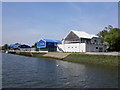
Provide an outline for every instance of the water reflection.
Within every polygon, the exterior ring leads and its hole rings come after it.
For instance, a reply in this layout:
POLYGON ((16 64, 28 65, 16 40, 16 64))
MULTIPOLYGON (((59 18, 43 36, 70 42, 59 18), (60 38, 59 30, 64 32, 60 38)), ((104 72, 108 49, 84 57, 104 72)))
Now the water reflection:
POLYGON ((117 81, 118 79, 118 75, 117 68, 109 68, 96 66, 80 64, 73 63, 55 60, 48 60, 35 58, 22 56, 7 54, 3 54, 3 87, 6 88, 15 87, 24 88, 28 87, 37 88, 43 88, 47 87, 54 88, 60 88, 64 87, 73 88, 102 88, 109 87, 107 88, 113 87, 117 87, 118 83, 117 81))

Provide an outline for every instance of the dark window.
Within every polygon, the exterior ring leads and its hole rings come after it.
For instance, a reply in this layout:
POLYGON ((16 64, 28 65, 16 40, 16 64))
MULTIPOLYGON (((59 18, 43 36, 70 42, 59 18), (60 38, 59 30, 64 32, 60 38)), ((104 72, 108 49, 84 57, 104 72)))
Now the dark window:
POLYGON ((97 40, 94 40, 95 43, 97 43, 97 40))
POLYGON ((98 49, 98 47, 95 48, 98 49))
POLYGON ((73 48, 73 47, 72 46, 72 48, 73 48))

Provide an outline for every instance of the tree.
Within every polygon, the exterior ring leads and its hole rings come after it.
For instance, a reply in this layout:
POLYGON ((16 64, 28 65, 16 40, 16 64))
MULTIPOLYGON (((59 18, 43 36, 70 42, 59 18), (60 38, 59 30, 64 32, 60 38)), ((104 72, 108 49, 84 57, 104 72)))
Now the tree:
POLYGON ((109 46, 108 50, 111 51, 120 51, 120 29, 118 28, 113 28, 110 24, 108 27, 104 27, 106 28, 102 31, 98 33, 98 35, 101 39, 102 43, 107 43, 108 47, 109 46))
POLYGON ((114 28, 113 27, 112 25, 108 25, 108 26, 103 29, 105 30, 103 30, 97 34, 100 38, 102 43, 105 43, 105 39, 104 41, 106 35, 107 35, 110 30, 114 28))
POLYGON ((8 48, 8 44, 4 44, 6 45, 2 46, 2 50, 7 50, 8 48))
POLYGON ((108 32, 107 30, 104 30, 100 32, 99 31, 98 35, 100 38, 102 43, 106 43, 104 42, 105 40, 104 41, 105 36, 109 33, 108 32))
POLYGON ((107 25, 109 26, 105 27, 105 30, 109 30, 108 31, 112 29, 114 27, 111 25, 107 25))
POLYGON ((15 45, 22 45, 19 43, 15 43, 15 45))
POLYGON ((112 28, 112 30, 111 28, 109 32, 104 39, 104 41, 108 43, 109 47, 109 50, 112 51, 120 51, 120 29, 118 28, 112 28))
POLYGON ((31 47, 36 48, 37 48, 37 42, 35 42, 35 44, 31 47))

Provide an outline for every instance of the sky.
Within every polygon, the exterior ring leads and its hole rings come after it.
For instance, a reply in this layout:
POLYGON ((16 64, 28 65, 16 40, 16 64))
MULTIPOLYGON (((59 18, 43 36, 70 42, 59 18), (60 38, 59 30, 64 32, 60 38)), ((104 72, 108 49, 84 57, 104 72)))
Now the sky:
POLYGON ((2 5, 2 44, 8 43, 7 44, 19 43, 32 45, 37 41, 38 41, 42 38, 49 39, 53 39, 60 40, 66 36, 70 31, 71 30, 77 30, 86 32, 92 34, 96 34, 102 30, 103 30, 105 26, 111 25, 114 27, 118 27, 118 3, 116 2, 3 2, 2 5))

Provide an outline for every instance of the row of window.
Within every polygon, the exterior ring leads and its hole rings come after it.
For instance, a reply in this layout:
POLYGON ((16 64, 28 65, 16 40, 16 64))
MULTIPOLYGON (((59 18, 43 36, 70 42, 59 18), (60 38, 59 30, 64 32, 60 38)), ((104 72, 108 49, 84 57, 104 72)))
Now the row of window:
MULTIPOLYGON (((70 48, 78 48, 76 47, 67 47, 70 48)), ((95 48, 98 49, 98 47, 95 48)))
POLYGON ((104 49, 102 47, 98 47, 100 48, 96 47, 96 49, 104 49))
MULTIPOLYGON (((76 47, 70 47, 73 48, 78 48, 76 47)), ((70 48, 69 46, 68 48, 70 48)))

